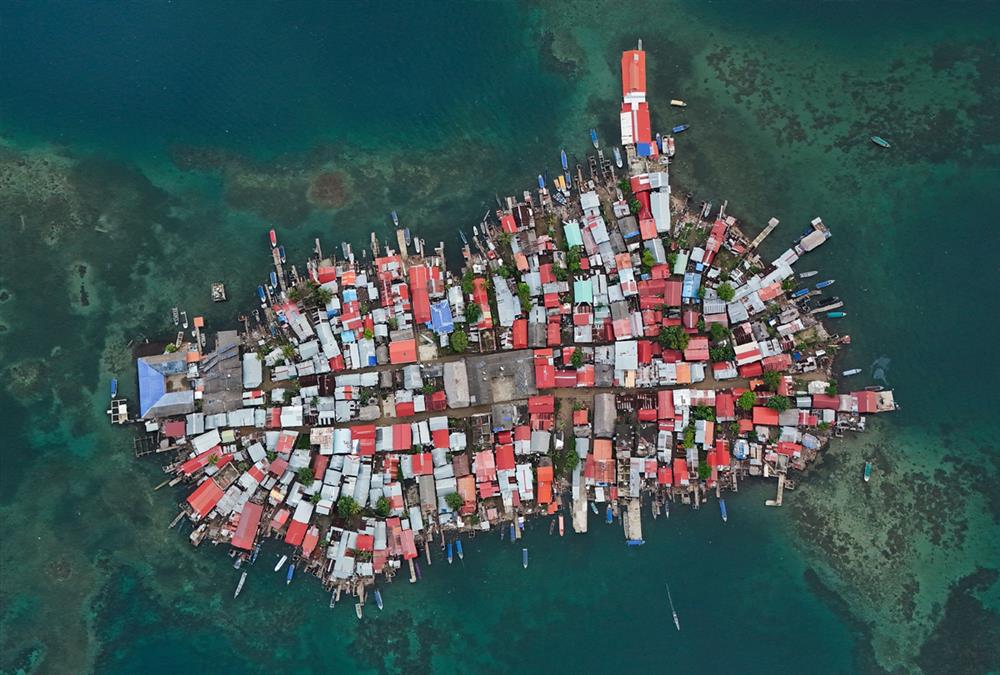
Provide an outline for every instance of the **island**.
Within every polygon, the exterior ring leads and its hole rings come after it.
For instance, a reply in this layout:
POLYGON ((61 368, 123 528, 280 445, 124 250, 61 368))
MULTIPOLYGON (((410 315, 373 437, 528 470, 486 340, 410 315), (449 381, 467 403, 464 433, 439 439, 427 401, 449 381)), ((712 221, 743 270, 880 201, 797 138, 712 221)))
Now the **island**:
MULTIPOLYGON (((792 267, 832 235, 819 217, 806 224, 794 244, 770 263, 757 250, 779 224, 775 218, 751 241, 727 209, 671 192, 669 169, 684 123, 664 135, 651 133, 644 53, 640 45, 622 54, 621 142, 608 157, 592 129, 593 153, 578 163, 562 151, 562 173, 537 176, 537 189, 501 199, 470 231, 461 231, 461 272, 450 270, 443 242, 432 248, 393 216, 396 242, 372 241, 359 257, 346 242, 333 254, 318 241, 302 268, 290 262, 271 229, 268 279, 257 288, 259 305, 241 316, 239 329, 207 333, 204 319, 175 310, 176 340, 137 344, 138 412, 112 390, 111 421, 139 426, 134 454, 166 457, 164 485, 188 487, 172 527, 190 528, 189 541, 226 546, 241 572, 233 596, 239 595, 266 539, 284 549, 264 570, 320 578, 332 605, 350 596, 360 619, 370 595, 381 609, 383 586, 401 572, 417 583, 424 565, 463 557, 462 537, 493 536, 518 542, 529 518, 547 518, 550 536, 587 532, 590 515, 622 526, 623 542, 634 547, 644 543, 642 516, 665 517, 680 504, 698 509, 714 499, 726 521, 725 494, 754 478, 776 480, 774 507, 834 436, 864 428, 867 415, 897 409, 892 392, 876 386, 842 393, 837 387, 856 371, 833 372, 836 353, 851 337, 830 332, 822 322, 843 317, 842 302, 826 291, 834 282, 792 267)), ((215 286, 212 299, 225 300, 225 288, 215 286)))

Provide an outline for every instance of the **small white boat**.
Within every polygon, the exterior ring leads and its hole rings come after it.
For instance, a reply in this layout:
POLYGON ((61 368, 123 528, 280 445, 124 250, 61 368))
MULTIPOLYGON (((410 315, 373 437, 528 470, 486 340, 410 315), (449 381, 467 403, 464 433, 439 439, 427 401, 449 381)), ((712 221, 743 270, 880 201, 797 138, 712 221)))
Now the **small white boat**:
POLYGON ((373 592, 377 608, 381 611, 384 607, 382 597, 380 591, 376 588, 373 592))
POLYGON ((282 566, 287 562, 288 557, 287 555, 283 555, 279 560, 275 566, 274 568, 274 572, 275 572, 279 571, 282 566))
POLYGON ((357 618, 360 620, 363 618, 363 605, 360 603, 356 603, 355 606, 355 610, 357 618))
POLYGON ((670 101, 670 105, 676 107, 687 107, 688 104, 685 101, 677 99, 673 99, 670 101))
POLYGON ((842 376, 847 377, 859 374, 863 371, 859 368, 855 368, 853 369, 849 369, 842 372, 842 376))
POLYGON ((525 569, 528 567, 528 549, 526 548, 522 548, 522 564, 525 569))
POLYGON ((244 586, 248 573, 247 571, 243 571, 241 575, 240 579, 234 593, 234 599, 237 598, 244 586))
POLYGON ((817 275, 819 271, 813 270, 809 271, 803 272, 798 275, 800 279, 804 279, 813 277, 817 275))

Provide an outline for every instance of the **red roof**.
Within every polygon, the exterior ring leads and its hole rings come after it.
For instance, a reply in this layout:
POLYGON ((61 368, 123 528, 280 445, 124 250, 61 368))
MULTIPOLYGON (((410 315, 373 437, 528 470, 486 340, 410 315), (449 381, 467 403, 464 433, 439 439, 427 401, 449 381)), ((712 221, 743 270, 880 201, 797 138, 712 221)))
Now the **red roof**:
POLYGON ((356 540, 356 551, 374 551, 374 535, 359 533, 356 540))
POLYGON ((249 501, 245 505, 240 515, 236 530, 231 540, 232 546, 245 550, 252 550, 263 511, 263 506, 249 501))
POLYGON ((535 370, 535 382, 536 388, 540 389, 553 388, 555 385, 555 370, 553 366, 545 364, 546 365, 536 365, 535 370))
POLYGON ((398 451, 408 450, 413 446, 412 437, 412 429, 409 423, 401 423, 392 425, 393 450, 398 451))
POLYGON ((433 468, 432 453, 417 453, 412 455, 412 470, 415 475, 431 475, 433 472, 433 468))
POLYGON ((523 349, 527 347, 527 343, 528 323, 526 319, 515 319, 512 328, 512 345, 514 349, 523 349))
POLYGON ((417 358, 416 353, 416 342, 414 338, 409 340, 401 340, 389 342, 390 362, 393 364, 403 364, 416 362, 417 358))
POLYGON ((747 378, 760 376, 763 372, 763 367, 760 361, 743 365, 737 367, 740 377, 747 378))
POLYGON ((858 412, 864 414, 878 412, 878 404, 877 406, 878 397, 876 393, 871 391, 862 391, 860 392, 852 392, 852 395, 856 400, 858 404, 858 412))
POLYGON ((776 451, 780 454, 783 454, 790 457, 798 455, 801 453, 802 447, 800 444, 789 442, 778 442, 776 451))
POLYGON ((785 353, 782 353, 767 357, 762 360, 763 367, 767 370, 772 370, 781 372, 786 370, 790 367, 792 362, 790 354, 785 353))
POLYGON ((427 267, 423 265, 417 265, 409 267, 409 283, 412 302, 412 307, 414 322, 420 324, 425 324, 431 322, 431 315, 427 284, 429 276, 429 271, 427 267))
POLYGON ((497 446, 496 453, 496 468, 502 470, 511 470, 515 468, 515 462, 513 450, 513 446, 509 444, 497 446))
POLYGON ((516 222, 512 214, 507 213, 501 216, 501 226, 503 231, 509 233, 514 233, 517 231, 517 227, 516 222))
POLYGON ((185 436, 185 422, 182 420, 171 420, 164 423, 163 428, 164 435, 170 438, 179 438, 185 436))
POLYGON ((825 394, 814 394, 812 397, 812 407, 816 409, 823 409, 838 410, 840 405, 840 401, 837 395, 832 396, 825 394))
POLYGON ((657 470, 657 482, 661 485, 672 485, 672 474, 670 466, 660 466, 657 470))
POLYGON ((681 303, 682 285, 682 281, 678 279, 665 279, 664 293, 665 303, 671 307, 680 307, 681 303))
POLYGON ((435 448, 449 449, 450 445, 450 437, 448 429, 438 429, 431 432, 432 438, 432 442, 435 448))
POLYGON ((684 351, 684 358, 688 361, 705 361, 709 359, 709 342, 707 337, 694 337, 689 340, 688 346, 684 351))
POLYGON ((189 476, 198 470, 206 466, 212 456, 220 457, 220 446, 216 445, 209 449, 188 460, 182 464, 181 469, 182 473, 189 476))
POLYGON ((555 411, 554 396, 550 395, 546 396, 533 396, 528 399, 528 408, 529 414, 542 413, 554 413, 555 411))
POLYGON ((536 500, 538 504, 549 504, 552 500, 552 492, 551 488, 553 477, 553 466, 539 466, 537 469, 537 477, 538 487, 536 495, 536 500))
POLYGON ((732 392, 717 392, 716 399, 716 409, 717 419, 725 420, 735 418, 735 399, 732 392))
POLYGON ((302 522, 293 519, 287 530, 284 540, 287 543, 293 546, 297 546, 301 544, 308 528, 308 522, 302 522))
POLYGON ((717 439, 715 445, 716 462, 718 467, 722 469, 729 468, 731 461, 728 441, 721 439, 717 439))
POLYGON ((776 410, 768 407, 760 406, 753 406, 753 425, 777 426, 779 423, 779 412, 776 410))
POLYGON ((207 479, 200 484, 186 499, 199 519, 207 515, 216 505, 222 497, 225 492, 211 479, 207 479))
POLYGON ((678 458, 673 460, 673 470, 675 482, 681 485, 685 485, 689 483, 689 473, 686 461, 687 460, 678 458))
POLYGON ((673 403, 673 398, 672 391, 668 390, 661 390, 657 392, 658 401, 657 410, 659 419, 673 419, 675 414, 673 403))
POLYGON ((645 61, 646 59, 644 50, 629 50, 623 52, 621 60, 622 84, 622 93, 624 97, 631 93, 645 93, 646 89, 646 74, 645 61))
POLYGON ((395 410, 397 418, 414 416, 414 401, 409 401, 407 402, 400 402, 396 403, 395 410))

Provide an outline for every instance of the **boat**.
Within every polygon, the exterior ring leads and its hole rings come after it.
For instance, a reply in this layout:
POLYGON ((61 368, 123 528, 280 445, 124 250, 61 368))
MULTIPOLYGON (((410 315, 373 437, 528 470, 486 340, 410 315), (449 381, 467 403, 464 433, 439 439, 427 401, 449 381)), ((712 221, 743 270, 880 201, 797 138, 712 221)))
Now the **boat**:
POLYGON ((610 525, 613 521, 613 514, 612 507, 609 503, 606 508, 606 523, 610 525))
POLYGON ((673 620, 676 628, 679 632, 681 630, 678 615, 675 609, 672 601, 672 597, 670 593, 669 585, 667 584, 666 586, 670 607, 672 614, 673 620))
POLYGON ((286 259, 285 250, 283 245, 282 245, 278 247, 279 258, 281 262, 281 263, 285 263, 286 259))
POLYGON ((267 299, 266 292, 263 285, 259 285, 257 288, 257 292, 260 299, 262 303, 265 303, 267 299))
POLYGON ((642 545, 646 542, 641 539, 630 539, 626 541, 627 547, 637 547, 642 545))
POLYGON ((592 511, 595 515, 599 514, 599 512, 597 506, 595 502, 590 502, 590 506, 592 511))
POLYGON ((567 203, 566 198, 559 192, 553 193, 553 197, 558 204, 565 206, 567 203))
POLYGON ((670 503, 671 502, 667 501, 663 504, 664 508, 664 512, 665 516, 669 519, 670 515, 670 503))
POLYGON ((843 377, 847 377, 859 374, 863 371, 859 368, 854 368, 852 369, 845 370, 841 373, 843 377))
POLYGON ((116 397, 118 392, 118 382, 117 378, 112 378, 110 386, 110 394, 112 399, 116 397))
POLYGON ((810 292, 808 288, 805 288, 794 291, 791 295, 793 299, 802 297, 806 295, 810 292))
POLYGON ((416 576, 419 581, 422 577, 422 574, 419 562, 418 560, 414 560, 414 564, 416 576))
POLYGON ((399 228, 399 221, 397 213, 394 209, 391 212, 391 218, 395 227, 399 228))
POLYGON ((276 234, 275 229, 271 228, 269 232, 269 238, 272 249, 277 246, 276 234))
POLYGON ((617 168, 623 168, 623 162, 622 158, 621 153, 618 147, 614 147, 613 152, 617 168))
POLYGON ((883 138, 876 135, 870 137, 871 141, 877 145, 884 148, 891 148, 890 142, 883 138))
POLYGON ((455 545, 457 554, 459 559, 462 560, 464 559, 464 553, 462 543, 460 539, 456 539, 455 545))
POLYGON ((564 172, 568 172, 568 159, 566 153, 563 148, 561 151, 561 165, 564 172))
POLYGON ((244 561, 244 559, 243 555, 237 555, 235 559, 233 567, 235 568, 233 569, 240 569, 244 561))
POLYGON ((381 611, 384 607, 382 597, 379 590, 376 588, 373 592, 377 608, 381 611))
POLYGON ((178 325, 179 323, 179 312, 177 307, 173 307, 171 311, 172 318, 174 325, 178 325))
POLYGON ((526 548, 522 548, 522 565, 525 570, 528 566, 528 549, 526 548))
POLYGON ((687 107, 687 103, 685 101, 677 99, 673 99, 670 101, 670 105, 676 107, 687 107))
POLYGON ((564 517, 561 513, 558 517, 558 519, 559 533, 561 537, 564 536, 564 517))
POLYGON ((591 127, 590 132, 591 141, 595 149, 599 147, 597 131, 591 127))
POLYGON ((261 548, 261 544, 257 543, 254 547, 251 556, 250 561, 249 561, 251 565, 254 564, 259 554, 261 548))
POLYGON ((672 128, 672 133, 677 134, 681 133, 685 131, 690 128, 690 124, 682 124, 676 126, 672 128))
POLYGON ((872 464, 870 461, 866 461, 864 469, 864 481, 869 482, 871 477, 872 469, 872 464))
POLYGON ((453 543, 448 541, 447 546, 447 560, 449 564, 453 564, 453 543))
POLYGON ((565 183, 565 190, 568 191, 572 186, 572 180, 571 175, 568 170, 564 173, 565 183))
POLYGON ((725 500, 720 498, 719 503, 720 511, 723 522, 728 522, 728 517, 727 510, 725 500))
POLYGON ((512 521, 509 526, 509 537, 511 542, 515 541, 515 525, 513 521, 512 521))
POLYGON ((272 289, 277 288, 278 282, 277 276, 276 272, 272 270, 269 275, 270 285, 272 289))
POLYGON ((847 313, 842 311, 832 311, 826 313, 827 318, 843 318, 847 316, 847 313))
POLYGON ((288 556, 287 555, 283 555, 275 566, 274 568, 274 572, 278 572, 287 560, 288 556))
POLYGON ((831 279, 822 281, 815 284, 815 289, 820 290, 829 287, 835 283, 835 279, 831 279))
POLYGON ((804 279, 813 277, 817 275, 819 271, 814 270, 810 271, 803 272, 798 275, 800 279, 804 279))
POLYGON ((357 618, 360 620, 363 618, 363 605, 360 603, 356 603, 355 606, 355 610, 357 618))
POLYGON ((466 236, 463 231, 460 230, 459 232, 463 245, 468 245, 468 241, 466 236))
POLYGON ((507 528, 500 527, 500 541, 504 541, 506 537, 507 532, 507 528))
POLYGON ((655 141, 657 148, 658 152, 662 154, 663 152, 663 142, 662 135, 658 132, 655 137, 655 141))
POLYGON ((864 391, 880 392, 884 390, 884 386, 880 385, 871 385, 864 387, 864 391))
POLYGON ((182 327, 187 330, 189 324, 188 323, 188 319, 186 311, 181 311, 182 327))
POLYGON ((675 139, 671 136, 667 136, 665 140, 666 149, 665 152, 666 156, 672 158, 675 154, 675 139))
POLYGON ((295 567, 294 563, 289 565, 288 570, 286 576, 286 585, 290 584, 292 580, 294 575, 295 567))
POLYGON ((329 608, 332 609, 335 607, 337 599, 337 589, 334 589, 331 593, 329 605, 329 608))
POLYGON ((234 599, 238 597, 238 596, 242 590, 246 580, 248 573, 247 571, 243 571, 240 578, 238 583, 234 592, 234 599))
POLYGON ((539 189, 545 189, 545 180, 544 178, 540 173, 537 178, 538 182, 538 185, 539 189))

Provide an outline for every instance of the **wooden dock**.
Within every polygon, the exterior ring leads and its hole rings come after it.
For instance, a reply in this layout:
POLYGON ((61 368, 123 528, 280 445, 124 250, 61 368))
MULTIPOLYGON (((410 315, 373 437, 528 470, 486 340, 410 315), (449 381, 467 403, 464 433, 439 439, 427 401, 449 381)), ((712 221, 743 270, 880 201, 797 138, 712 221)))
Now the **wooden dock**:
POLYGON ((751 243, 749 249, 752 250, 756 249, 773 231, 778 225, 780 221, 776 218, 772 217, 768 222, 768 224, 764 229, 751 243))

